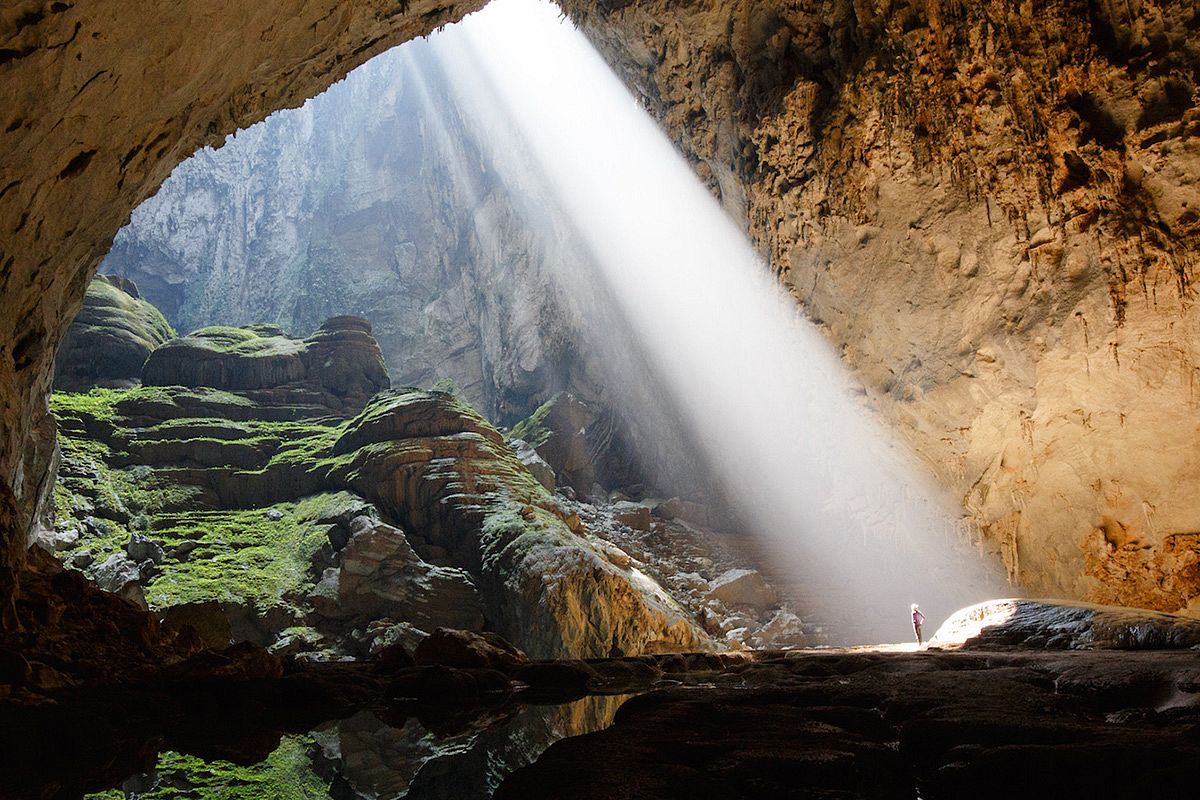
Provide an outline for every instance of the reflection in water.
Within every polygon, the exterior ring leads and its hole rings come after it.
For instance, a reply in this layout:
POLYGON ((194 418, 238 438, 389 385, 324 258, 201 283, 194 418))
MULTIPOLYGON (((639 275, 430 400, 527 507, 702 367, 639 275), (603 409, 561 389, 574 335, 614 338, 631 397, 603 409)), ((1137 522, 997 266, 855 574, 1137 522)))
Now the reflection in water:
POLYGON ((395 798, 441 798, 461 800, 490 797, 504 778, 514 770, 531 762, 556 740, 609 727, 618 708, 630 695, 589 697, 562 705, 509 707, 449 732, 444 726, 414 718, 395 718, 366 711, 306 733, 285 736, 276 750, 258 764, 244 766, 171 752, 161 753, 154 771, 129 777, 119 788, 87 796, 95 800, 160 800, 190 798, 313 800, 391 800, 395 798))

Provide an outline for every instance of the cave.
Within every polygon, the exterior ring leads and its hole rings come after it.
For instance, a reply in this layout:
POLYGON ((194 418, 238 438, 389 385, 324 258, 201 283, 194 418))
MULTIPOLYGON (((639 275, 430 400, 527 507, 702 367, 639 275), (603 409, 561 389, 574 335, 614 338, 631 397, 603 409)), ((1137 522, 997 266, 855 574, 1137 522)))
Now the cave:
POLYGON ((737 2, 529 0, 104 4, 19 0, 0 11, 0 243, 0 796, 20 798, 299 797, 923 797, 1191 795, 1200 775, 1200 428, 1196 422, 1200 321, 1193 304, 1200 174, 1200 12, 1182 0, 1135 3, 737 2))

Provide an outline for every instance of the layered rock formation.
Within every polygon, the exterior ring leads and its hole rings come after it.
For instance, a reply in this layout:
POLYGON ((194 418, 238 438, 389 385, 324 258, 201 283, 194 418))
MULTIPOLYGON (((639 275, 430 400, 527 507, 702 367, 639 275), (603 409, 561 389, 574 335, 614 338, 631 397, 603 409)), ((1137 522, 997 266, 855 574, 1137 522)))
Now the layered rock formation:
POLYGON ((244 328, 208 327, 165 343, 149 356, 142 371, 142 382, 148 386, 207 387, 250 392, 255 399, 269 399, 276 404, 283 401, 357 411, 377 392, 390 387, 390 379, 369 322, 360 317, 342 316, 325 320, 313 335, 302 340, 290 337, 278 326, 256 325, 244 328))
POLYGON ((1200 591, 1200 480, 1194 375, 1200 366, 1191 284, 1200 235, 1194 196, 1200 173, 1196 103, 1200 34, 1194 5, 1166 0, 1129 5, 1062 0, 1030 9, 997 3, 893 3, 879 8, 835 0, 798 7, 779 3, 655 2, 564 5, 667 130, 734 217, 743 223, 774 271, 857 371, 882 415, 906 435, 944 484, 954 488, 1015 582, 1037 593, 1195 612, 1200 591))
POLYGON ((437 627, 499 630, 537 657, 591 656, 702 648, 709 640, 667 592, 629 561, 611 558, 610 548, 535 480, 494 428, 460 399, 441 392, 378 392, 389 380, 366 320, 342 317, 327 320, 311 338, 293 339, 274 326, 204 329, 160 345, 146 362, 138 389, 54 395, 53 410, 61 428, 62 458, 56 490, 57 523, 38 540, 113 593, 153 610, 171 626, 191 625, 214 647, 245 639, 284 653, 368 655, 396 641, 409 646, 437 627))
POLYGON ((136 285, 126 279, 97 276, 88 286, 83 307, 73 321, 61 346, 55 364, 54 389, 62 391, 85 391, 93 387, 124 388, 139 382, 144 363, 154 349, 174 336, 174 332, 155 306, 140 298, 136 285))
POLYGON ((480 6, 481 2, 363 2, 349 6, 336 2, 221 3, 200 8, 122 3, 97 8, 26 0, 0 10, 0 78, 7 90, 0 135, 6 168, 0 192, 0 225, 4 238, 0 283, 4 312, 0 317, 0 478, 18 498, 17 517, 0 519, 0 597, 10 597, 50 461, 28 443, 35 431, 48 430, 46 405, 55 351, 82 299, 88 280, 129 211, 153 192, 179 160, 280 108, 301 102, 385 48, 429 32, 480 6))
POLYGON ((359 417, 352 421, 334 444, 331 476, 347 483, 433 546, 443 549, 478 576, 488 618, 495 629, 539 658, 565 653, 577 657, 623 653, 688 650, 704 645, 704 637, 674 600, 644 574, 628 565, 615 565, 597 539, 556 501, 519 461, 500 435, 473 410, 449 394, 412 391, 378 395, 359 417))

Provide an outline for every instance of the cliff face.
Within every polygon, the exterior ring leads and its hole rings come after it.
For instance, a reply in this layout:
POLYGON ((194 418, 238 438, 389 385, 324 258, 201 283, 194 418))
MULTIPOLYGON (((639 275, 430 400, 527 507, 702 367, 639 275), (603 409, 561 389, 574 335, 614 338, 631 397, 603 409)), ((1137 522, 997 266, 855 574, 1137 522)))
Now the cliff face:
POLYGON ((498 424, 513 425, 560 391, 569 391, 592 407, 593 437, 618 454, 609 468, 600 468, 573 484, 587 496, 597 480, 608 488, 652 483, 668 494, 697 494, 702 478, 691 453, 642 358, 569 219, 527 163, 505 170, 520 155, 496 146, 495 122, 462 97, 462 77, 446 73, 454 56, 437 38, 407 44, 372 61, 299 109, 281 112, 181 164, 155 196, 136 208, 101 267, 103 273, 133 279, 181 332, 213 324, 240 325, 266 320, 303 334, 331 315, 357 314, 369 317, 396 385, 429 387, 447 379, 461 396, 498 424))
POLYGON ((480 151, 478 133, 459 111, 428 43, 416 42, 376 58, 301 108, 280 113, 232 138, 219 150, 204 150, 180 166, 154 197, 137 208, 100 270, 133 279, 181 332, 212 324, 244 324, 266 320, 307 334, 329 315, 352 313, 369 317, 397 385, 430 386, 442 378, 452 381, 470 402, 497 419, 517 420, 556 390, 578 386, 571 323, 548 275, 547 260, 565 261, 562 233, 539 234, 519 213, 480 151))
POLYGON ((1200 115, 1194 101, 1200 74, 1200 11, 1187 2, 1009 4, 941 2, 868 4, 831 0, 811 4, 653 0, 639 3, 564 4, 747 230, 773 269, 861 377, 882 415, 903 432, 1001 553, 1011 577, 1032 592, 1197 612, 1200 589, 1200 427, 1195 422, 1200 323, 1191 290, 1200 235, 1195 195, 1200 176, 1200 115))

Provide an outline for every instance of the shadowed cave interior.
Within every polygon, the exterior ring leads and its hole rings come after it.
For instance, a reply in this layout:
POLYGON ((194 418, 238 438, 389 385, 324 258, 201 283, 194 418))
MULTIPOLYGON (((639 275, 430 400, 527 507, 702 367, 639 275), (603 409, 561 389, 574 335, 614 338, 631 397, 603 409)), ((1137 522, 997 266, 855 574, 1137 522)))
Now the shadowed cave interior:
POLYGON ((1191 282, 1198 245, 1200 12, 1182 2, 1005 4, 573 2, 225 4, 220 11, 28 2, 0 11, 5 176, 0 189, 0 539, 0 796, 27 798, 823 797, 1102 796, 1188 796, 1200 773, 1200 465, 1194 377, 1200 360, 1191 282))

